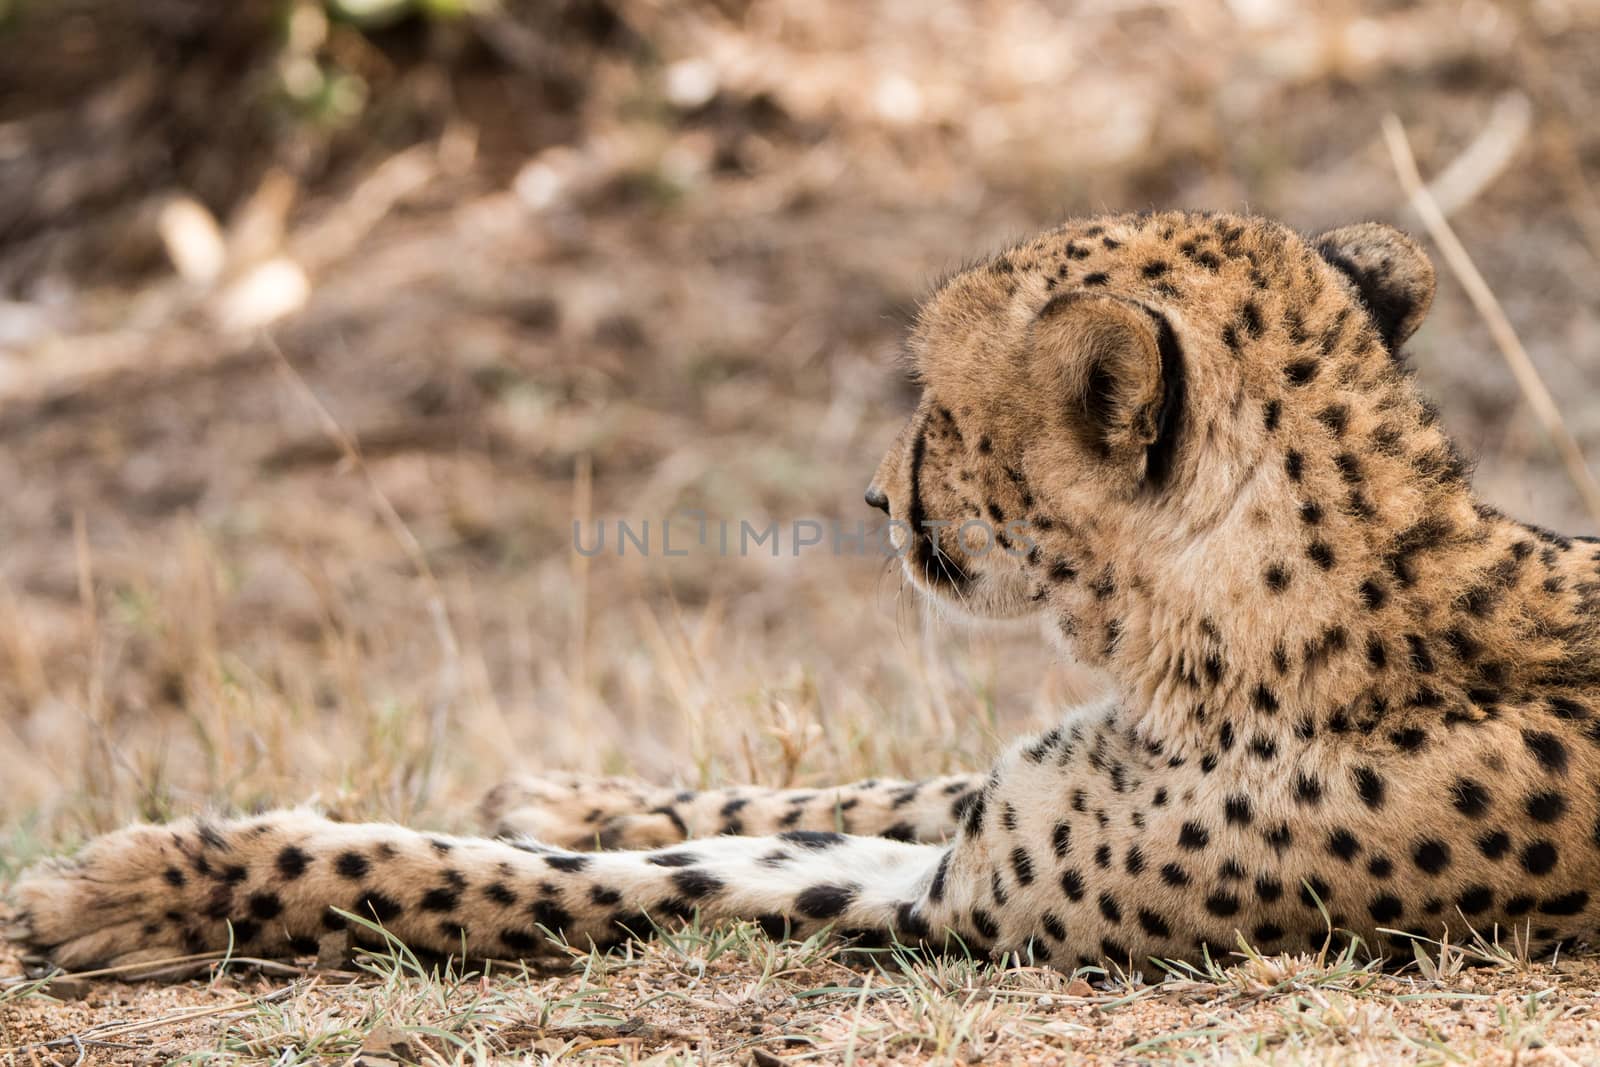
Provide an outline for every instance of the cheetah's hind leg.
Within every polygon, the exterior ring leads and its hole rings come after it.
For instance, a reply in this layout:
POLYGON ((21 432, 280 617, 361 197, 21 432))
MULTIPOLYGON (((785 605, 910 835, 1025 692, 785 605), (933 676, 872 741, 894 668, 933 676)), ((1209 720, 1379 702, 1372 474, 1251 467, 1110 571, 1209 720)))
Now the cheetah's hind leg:
POLYGON ((983 788, 984 777, 971 774, 950 775, 913 782, 889 779, 872 779, 841 786, 807 789, 740 786, 698 791, 657 787, 626 779, 554 773, 512 778, 493 788, 479 806, 483 827, 493 836, 531 839, 575 850, 656 848, 689 839, 725 835, 775 834, 793 830, 844 833, 930 843, 953 839, 965 809, 983 788))
POLYGON ((511 777, 492 788, 479 804, 480 825, 493 837, 522 838, 576 850, 661 847, 689 837, 687 828, 671 817, 666 806, 671 804, 675 792, 630 779, 559 772, 511 777))

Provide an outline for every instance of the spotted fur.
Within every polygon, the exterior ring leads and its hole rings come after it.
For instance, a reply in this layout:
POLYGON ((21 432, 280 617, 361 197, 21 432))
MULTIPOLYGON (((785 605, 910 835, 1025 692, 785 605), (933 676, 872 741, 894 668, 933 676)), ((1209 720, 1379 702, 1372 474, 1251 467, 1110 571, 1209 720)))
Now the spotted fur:
POLYGON ((347 913, 376 920, 419 949, 484 957, 531 956, 553 935, 605 946, 683 914, 758 919, 774 935, 830 926, 854 936, 1004 954, 1064 966, 1223 954, 1244 938, 1266 952, 1320 948, 1333 932, 1391 952, 1413 937, 1517 928, 1537 952, 1593 936, 1600 913, 1600 656, 1600 547, 1511 520, 1473 500, 1466 469, 1398 357, 1432 300, 1434 270, 1416 244, 1387 226, 1354 225, 1309 239, 1261 218, 1174 213, 1085 219, 1034 238, 952 278, 926 303, 910 342, 923 397, 867 492, 899 525, 909 579, 955 615, 1044 618, 1070 655, 1106 674, 1112 694, 1009 750, 986 777, 862 783, 833 790, 674 792, 621 781, 558 777, 510 783, 489 796, 484 814, 499 839, 439 838, 388 825, 340 825, 297 810, 237 821, 130 827, 28 872, 16 888, 22 942, 63 967, 132 962, 230 944, 257 954, 287 952, 348 931, 347 913), (974 519, 1003 532, 981 553, 961 525, 974 519))

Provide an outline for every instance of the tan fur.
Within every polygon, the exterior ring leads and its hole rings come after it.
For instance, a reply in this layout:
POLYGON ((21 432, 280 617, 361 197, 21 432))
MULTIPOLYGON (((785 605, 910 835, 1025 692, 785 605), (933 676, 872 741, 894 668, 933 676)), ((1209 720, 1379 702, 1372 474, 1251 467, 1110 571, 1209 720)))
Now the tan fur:
POLYGON ((389 826, 339 826, 297 811, 242 822, 130 828, 34 870, 18 886, 21 940, 68 967, 239 943, 258 953, 288 949, 344 924, 332 907, 379 919, 417 947, 476 955, 528 955, 549 931, 601 945, 687 911, 761 919, 774 933, 831 923, 848 932, 1071 965, 1222 954, 1245 938, 1264 951, 1321 947, 1332 932, 1389 952, 1408 938, 1519 927, 1537 952, 1591 936, 1600 904, 1600 738, 1596 547, 1511 521, 1474 501, 1458 458, 1397 357, 1432 301, 1434 271, 1414 242, 1388 227, 1362 223, 1309 240, 1262 218, 1171 213, 1086 219, 1039 236, 953 278, 926 303, 910 342, 924 386, 918 409, 878 469, 869 497, 914 532, 904 542, 909 579, 953 611, 983 618, 1038 616, 1077 660, 1105 671, 1115 695, 1016 745, 986 777, 865 783, 824 791, 730 790, 679 794, 633 783, 566 777, 507 784, 484 805, 491 829, 541 841, 444 840, 389 826), (974 520, 1001 532, 1001 548, 979 553, 959 528, 974 520))

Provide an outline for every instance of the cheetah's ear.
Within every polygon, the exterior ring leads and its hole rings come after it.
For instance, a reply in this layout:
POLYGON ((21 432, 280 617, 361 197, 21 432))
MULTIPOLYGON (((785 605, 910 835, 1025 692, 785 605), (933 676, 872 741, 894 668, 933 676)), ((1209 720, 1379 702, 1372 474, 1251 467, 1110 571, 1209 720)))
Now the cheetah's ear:
POLYGON ((1431 305, 1436 285, 1435 269, 1421 247, 1403 232, 1382 223, 1361 223, 1328 231, 1316 238, 1315 245, 1322 257, 1350 278, 1375 322, 1390 352, 1394 354, 1419 326, 1431 305))
POLYGON ((1057 295, 1042 308, 1030 329, 1035 353, 1034 370, 1041 396, 1088 446, 1105 459, 1124 459, 1157 439, 1163 396, 1161 355, 1155 322, 1143 308, 1121 299, 1078 291, 1057 295))

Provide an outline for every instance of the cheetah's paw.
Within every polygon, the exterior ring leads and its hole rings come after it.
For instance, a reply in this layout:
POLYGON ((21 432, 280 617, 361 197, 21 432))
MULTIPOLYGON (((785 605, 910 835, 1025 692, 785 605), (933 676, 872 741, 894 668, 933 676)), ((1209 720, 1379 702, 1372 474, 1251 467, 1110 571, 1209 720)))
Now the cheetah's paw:
POLYGON ((23 872, 11 893, 15 916, 4 933, 18 945, 24 957, 70 970, 101 966, 121 966, 171 959, 189 952, 184 931, 188 925, 174 880, 182 877, 178 842, 171 830, 150 826, 135 826, 95 839, 76 856, 46 859, 23 872))

